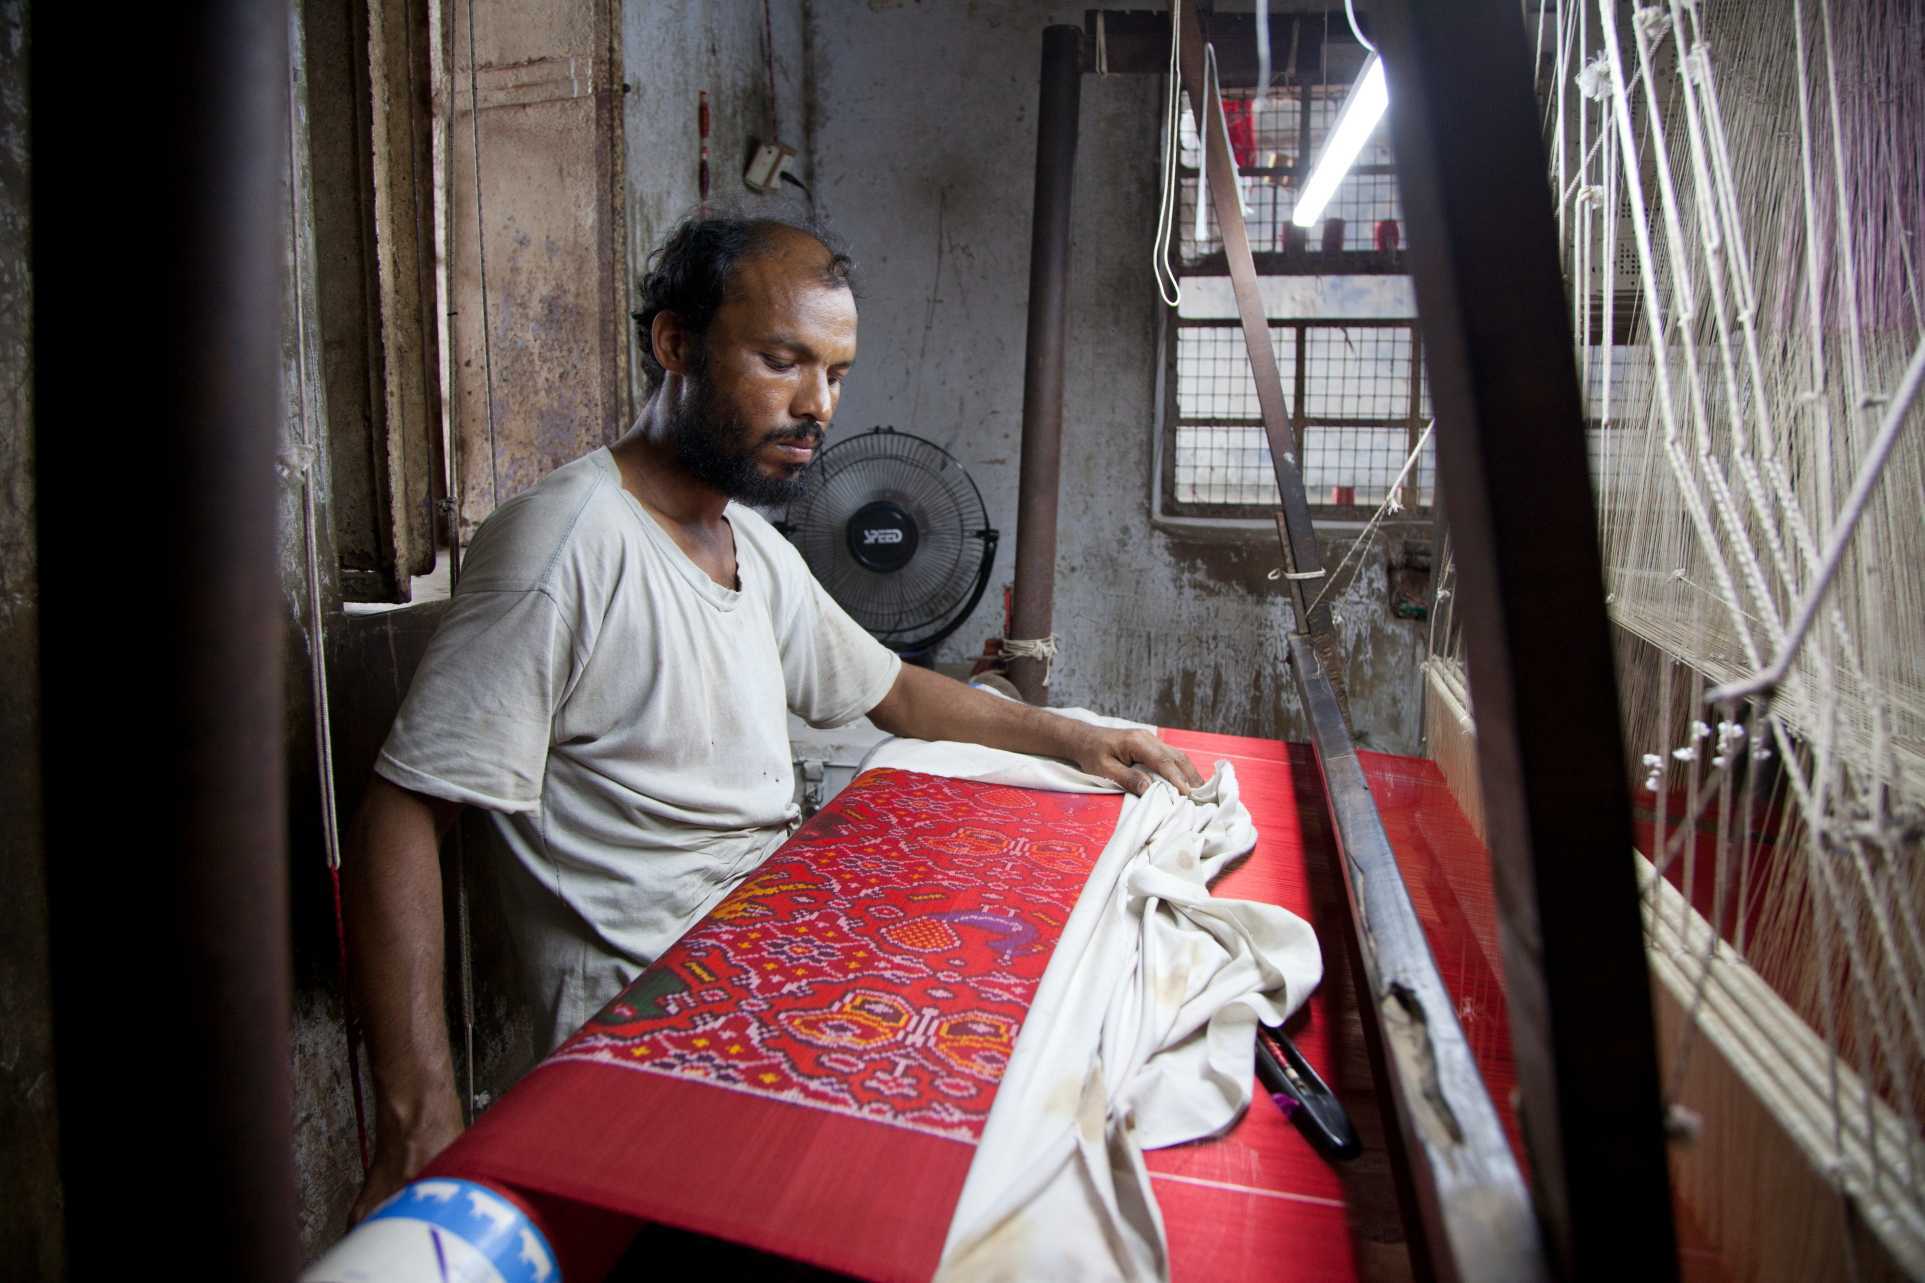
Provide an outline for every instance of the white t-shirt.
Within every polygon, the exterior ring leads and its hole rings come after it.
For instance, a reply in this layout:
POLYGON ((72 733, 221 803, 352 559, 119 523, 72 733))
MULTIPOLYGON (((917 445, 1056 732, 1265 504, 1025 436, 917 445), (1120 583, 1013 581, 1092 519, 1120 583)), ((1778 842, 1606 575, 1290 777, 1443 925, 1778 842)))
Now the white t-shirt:
POLYGON ((553 1045, 582 1023, 761 862, 797 819, 785 708, 817 726, 839 726, 865 714, 890 691, 901 662, 849 618, 817 583, 794 548, 757 513, 731 503, 740 590, 713 583, 623 487, 613 457, 603 448, 558 470, 490 515, 465 553, 458 593, 428 649, 378 760, 376 772, 405 789, 485 808, 514 858, 509 878, 513 931, 540 1036, 553 1045))

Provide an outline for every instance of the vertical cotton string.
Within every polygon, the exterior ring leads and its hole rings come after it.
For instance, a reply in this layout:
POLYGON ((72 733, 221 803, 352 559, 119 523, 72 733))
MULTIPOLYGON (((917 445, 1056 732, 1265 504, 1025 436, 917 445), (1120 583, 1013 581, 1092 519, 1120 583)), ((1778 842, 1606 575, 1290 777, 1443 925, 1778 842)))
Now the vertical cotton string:
MULTIPOLYGON (((1590 365, 1589 301, 1593 283, 1588 260, 1589 238, 1588 230, 1594 211, 1594 201, 1587 199, 1589 186, 1581 186, 1579 201, 1574 210, 1574 224, 1572 278, 1573 331, 1585 356, 1581 369, 1587 377, 1590 365)), ((1589 164, 1589 130, 1590 116, 1587 97, 1582 92, 1573 95, 1577 128, 1577 155, 1581 158, 1577 181, 1584 185, 1589 164)), ((1580 2, 1572 5, 1576 25, 1574 61, 1582 59, 1586 45, 1586 6, 1580 2)), ((1572 84, 1577 85, 1577 73, 1572 71, 1572 84)))
MULTIPOLYGON (((1687 154, 1692 166, 1706 283, 1705 296, 1710 302, 1718 341, 1716 350, 1736 462, 1756 514, 1760 518, 1781 582, 1788 571, 1757 472, 1750 462, 1746 408, 1751 402, 1739 392, 1740 376, 1732 345, 1732 328, 1726 305, 1725 256, 1726 241, 1720 201, 1703 199, 1714 186, 1707 157, 1710 152, 1697 91, 1700 82, 1710 77, 1710 58, 1703 44, 1692 44, 1680 0, 1672 0, 1671 19, 1678 51, 1678 95, 1685 108, 1687 154)), ((1783 630, 1778 609, 1720 468, 1710 457, 1708 444, 1704 460, 1706 473, 1718 497, 1718 507, 1752 590, 1755 611, 1764 618, 1767 633, 1774 644, 1782 639, 1783 630)))
MULTIPOLYGON (((1603 161, 1604 257, 1602 313, 1603 353, 1598 416, 1601 427, 1600 451, 1603 462, 1601 472, 1607 486, 1615 483, 1613 445, 1617 436, 1612 412, 1617 350, 1615 318, 1617 265, 1619 250, 1617 236, 1620 218, 1620 199, 1617 184, 1619 154, 1616 133, 1610 128, 1608 96, 1600 92, 1600 137, 1604 145, 1603 161)), ((1608 519, 1606 505, 1599 503, 1600 520, 1608 519)))
MULTIPOLYGON (((1728 261, 1744 348, 1744 368, 1749 400, 1742 415, 1735 390, 1731 395, 1736 461, 1753 506, 1757 528, 1762 531, 1780 584, 1790 592, 1795 572, 1774 516, 1774 505, 1797 518, 1796 528, 1803 528, 1797 499, 1786 485, 1767 485, 1753 454, 1773 440, 1772 399, 1764 373, 1756 322, 1756 298, 1728 142, 1718 99, 1713 59, 1700 37, 1694 48, 1695 77, 1687 79, 1683 87, 1688 96, 1702 92, 1706 105, 1690 117, 1698 152, 1707 156, 1716 181, 1716 200, 1705 205, 1715 209, 1732 250, 1728 261)), ((1724 328, 1722 308, 1719 314, 1721 332, 1724 328)), ((1680 16, 1674 2, 1674 22, 1680 16)))
MULTIPOLYGON (((1566 189, 1567 173, 1566 105, 1570 80, 1569 69, 1570 48, 1575 35, 1575 20, 1562 1, 1558 0, 1558 41, 1554 75, 1554 107, 1553 152, 1555 171, 1555 189, 1561 192, 1566 189)), ((1565 213, 1561 204, 1558 213, 1557 234, 1561 245, 1566 237, 1565 213)), ((1583 0, 1574 0, 1572 9, 1581 4, 1583 0)))
MULTIPOLYGON (((1691 922, 1688 908, 1696 892, 1697 823, 1701 774, 1696 765, 1704 735, 1699 733, 1704 724, 1694 719, 1685 745, 1675 750, 1672 756, 1682 762, 1686 783, 1686 824, 1689 834, 1684 837, 1682 878, 1685 897, 1678 929, 1681 938, 1689 942, 1691 922)), ((1686 706, 1695 712, 1702 704, 1704 685, 1702 674, 1693 670, 1690 675, 1690 697, 1686 706)))
POLYGON ((1672 1082, 1680 1085, 1701 1002, 1718 987, 1724 938, 1768 968, 1822 1028, 1834 1157, 1838 1189, 1910 1197, 1913 1215, 1925 1215, 1925 1149, 1918 1138, 1925 1046, 1925 882, 1918 861, 1925 781, 1925 594, 1916 568, 1925 558, 1915 510, 1895 501, 1925 481, 1925 449, 1915 440, 1885 456, 1884 429, 1903 408, 1907 378, 1893 379, 1919 336, 1890 326, 1895 311, 1916 326, 1922 315, 1909 243, 1918 215, 1907 199, 1925 146, 1897 107, 1925 76, 1902 57, 1871 54, 1905 16, 1882 0, 1849 7, 1800 0, 1708 9, 1696 0, 1660 0, 1629 12, 1600 0, 1595 30, 1603 51, 1590 65, 1591 23, 1557 8, 1553 170, 1586 399, 1597 442, 1600 525, 1613 618, 1626 630, 1626 656, 1659 654, 1655 672, 1627 671, 1627 716, 1639 726, 1661 865, 1678 859, 1687 893, 1710 875, 1707 922, 1681 902, 1663 918, 1691 953, 1689 1015, 1672 1082), (1672 666, 1681 659, 1696 713, 1706 686, 1754 674, 1808 616, 1813 587, 1838 569, 1822 622, 1765 699, 1703 711, 1678 744, 1672 666), (1638 275, 1632 346, 1615 352, 1620 212, 1628 216, 1638 275), (1903 477, 1875 518, 1861 501, 1866 479, 1888 470, 1903 477), (1680 768, 1685 821, 1669 834, 1665 803, 1680 768), (1650 382, 1617 386, 1620 362, 1650 382), (1700 830, 1710 837, 1708 868, 1696 857, 1700 830))
MULTIPOLYGON (((1799 158, 1802 181, 1805 259, 1805 276, 1811 380, 1803 399, 1815 421, 1821 418, 1827 368, 1823 330, 1822 273, 1820 259, 1821 231, 1817 218, 1818 206, 1812 160, 1813 150, 1808 65, 1802 0, 1792 0, 1793 31, 1796 66, 1795 82, 1799 112, 1800 138, 1799 158)), ((1829 452, 1818 452, 1820 516, 1828 515, 1831 490, 1829 452)))
POLYGON ((1825 56, 1833 171, 1834 204, 1845 327, 1850 355, 1848 368, 1850 397, 1848 414, 1856 415, 1869 405, 1869 390, 1863 346, 1862 323, 1847 185, 1830 1, 1820 0, 1819 8, 1825 56))
MULTIPOLYGON (((1653 351, 1652 372, 1662 423, 1665 453, 1736 630, 1754 667, 1758 662, 1758 650, 1743 612, 1736 607, 1737 595, 1718 540, 1680 445, 1677 414, 1666 354, 1665 304, 1657 283, 1653 249, 1641 182, 1634 167, 1627 166, 1625 172, 1646 306, 1646 317, 1653 351)), ((1612 76, 1614 113, 1621 147, 1627 154, 1635 150, 1627 88, 1610 0, 1600 0, 1601 22, 1612 76)), ((1668 176, 1668 158, 1663 154, 1662 135, 1653 122, 1652 136, 1658 155, 1658 173, 1668 176)), ((1644 26, 1634 18, 1633 27, 1642 62, 1649 58, 1644 26)), ((1675 229, 1675 212, 1667 216, 1673 240, 1681 240, 1675 229)), ((1674 285, 1682 273, 1675 261, 1672 266, 1674 285)), ((1647 99, 1655 100, 1655 91, 1646 79, 1647 99)), ((1680 300, 1680 312, 1689 316, 1688 300, 1680 300)), ((1695 369, 1695 362, 1687 355, 1687 369, 1695 369)), ((1688 355, 1690 349, 1688 339, 1682 346, 1688 355)))
POLYGON ((1400 470, 1385 492, 1385 497, 1335 566, 1323 577, 1324 581, 1316 597, 1304 613, 1306 617, 1312 615, 1336 586, 1344 569, 1364 548, 1388 513, 1401 510, 1399 498, 1404 483, 1421 458, 1435 427, 1435 420, 1427 424, 1417 443, 1408 454, 1400 470))
POLYGON ((1258 135, 1261 112, 1267 104, 1272 70, 1272 57, 1268 13, 1268 0, 1257 0, 1255 10, 1258 69, 1256 89, 1250 101, 1250 121, 1253 139, 1258 135))
POLYGON ((1212 61, 1210 48, 1206 45, 1201 92, 1203 97, 1197 105, 1196 117, 1197 159, 1197 177, 1193 209, 1192 246, 1199 254, 1208 238, 1209 186, 1209 160, 1210 150, 1206 133, 1215 117, 1211 109, 1213 89, 1210 73, 1212 61))

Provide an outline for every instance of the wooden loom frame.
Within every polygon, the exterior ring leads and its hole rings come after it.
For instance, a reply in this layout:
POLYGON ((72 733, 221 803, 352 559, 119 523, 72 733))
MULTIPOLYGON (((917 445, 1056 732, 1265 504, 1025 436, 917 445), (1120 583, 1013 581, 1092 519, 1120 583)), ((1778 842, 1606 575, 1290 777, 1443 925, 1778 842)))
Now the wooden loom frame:
MULTIPOLYGON (((1479 771, 1502 927, 1504 964, 1533 1194, 1527 1193, 1404 886, 1351 741, 1327 607, 1312 608, 1322 568, 1215 95, 1204 92, 1203 28, 1193 3, 1182 5, 1181 71, 1208 153, 1209 180, 1282 501, 1277 523, 1297 621, 1289 655, 1336 831, 1366 990, 1359 1003, 1397 1116, 1417 1267, 1441 1279, 1675 1279, 1677 1266, 1648 969, 1645 957, 1614 678, 1571 343, 1522 22, 1506 0, 1470 0, 1450 5, 1394 0, 1375 8, 1393 97, 1390 123, 1437 419, 1439 478, 1459 559, 1459 610, 1475 644, 1470 677, 1480 716, 1479 771)), ((1104 72, 1164 73, 1171 27, 1167 15, 1103 13, 1104 72)), ((1222 74, 1235 80, 1253 43, 1254 18, 1212 16, 1222 74)), ((1036 243, 1067 229, 1068 201, 1038 201, 1036 243)))

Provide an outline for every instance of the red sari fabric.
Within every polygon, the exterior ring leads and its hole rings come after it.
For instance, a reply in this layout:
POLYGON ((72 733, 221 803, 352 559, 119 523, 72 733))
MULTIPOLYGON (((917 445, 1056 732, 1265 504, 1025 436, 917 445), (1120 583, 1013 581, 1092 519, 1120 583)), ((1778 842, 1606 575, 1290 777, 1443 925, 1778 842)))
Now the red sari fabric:
MULTIPOLYGON (((1272 1105, 1259 1085, 1250 1110, 1225 1137, 1145 1154, 1168 1237, 1173 1279, 1183 1281, 1286 1278, 1306 1283, 1350 1283, 1369 1271, 1372 1233, 1337 1172, 1272 1105)), ((1501 1118, 1512 1128, 1509 1095, 1514 1083, 1487 853, 1457 806, 1437 766, 1428 760, 1365 752, 1358 754, 1412 901, 1501 1118)), ((1322 786, 1311 748, 1304 744, 1168 730, 1164 737, 1201 763, 1227 758, 1236 768, 1243 801, 1260 835, 1256 852, 1212 886, 1213 895, 1279 903, 1315 925, 1326 960, 1326 981, 1286 1027, 1295 1044, 1354 1110, 1358 1102, 1337 1071, 1344 1022, 1357 1019, 1328 979, 1347 946, 1340 933, 1349 930, 1340 884, 1318 887, 1318 878, 1341 876, 1322 786)))
POLYGON ((539 1201, 542 1195, 711 1234, 867 1279, 926 1279, 933 1271, 995 1090, 1061 930, 1118 818, 1121 797, 1014 789, 898 771, 867 771, 437 1160, 434 1170, 498 1183, 539 1201))
MULTIPOLYGON (((569 1278, 599 1277, 640 1219, 691 1229, 867 1279, 927 1279, 933 1272, 1001 1070, 1062 925, 1120 812, 1120 796, 1054 794, 879 770, 860 777, 591 1023, 489 1111, 431 1170, 504 1185, 543 1219, 569 1278)), ((1356 1280, 1368 1249, 1342 1180, 1258 1091, 1252 1108, 1226 1137, 1146 1154, 1177 1280, 1356 1280)), ((1510 1059, 1487 858, 1432 762, 1367 753, 1360 756, 1417 910, 1499 1111, 1509 1125, 1510 1059)), ((1256 851, 1214 885, 1215 894, 1281 904, 1316 924, 1328 961, 1344 949, 1340 887, 1313 885, 1338 867, 1316 766, 1307 746, 1173 730, 1164 734, 1203 765, 1229 758, 1260 838, 1256 851)), ((1292 1038, 1343 1093, 1331 1070, 1344 1013, 1326 986, 1290 1024, 1292 1038)))

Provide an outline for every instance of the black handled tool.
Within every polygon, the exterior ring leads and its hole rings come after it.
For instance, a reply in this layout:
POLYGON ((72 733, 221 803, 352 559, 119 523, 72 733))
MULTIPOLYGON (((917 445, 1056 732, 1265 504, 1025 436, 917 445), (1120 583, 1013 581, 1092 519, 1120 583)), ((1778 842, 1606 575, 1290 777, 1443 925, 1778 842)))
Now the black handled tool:
POLYGON ((1320 1152, 1333 1161, 1348 1161, 1361 1153, 1361 1142, 1343 1106, 1282 1030, 1260 1025, 1256 1045, 1256 1067, 1259 1080, 1272 1095, 1273 1102, 1302 1129, 1320 1152))

